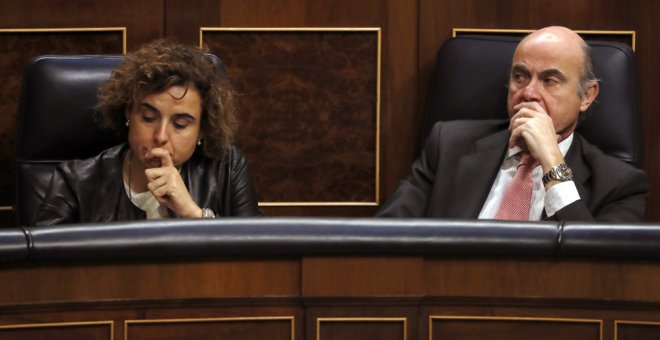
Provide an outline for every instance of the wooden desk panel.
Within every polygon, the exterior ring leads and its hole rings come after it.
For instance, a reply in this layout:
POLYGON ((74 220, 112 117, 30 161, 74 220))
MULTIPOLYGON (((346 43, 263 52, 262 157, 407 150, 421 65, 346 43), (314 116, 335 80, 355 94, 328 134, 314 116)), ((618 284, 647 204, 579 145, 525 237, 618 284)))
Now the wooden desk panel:
POLYGON ((39 304, 55 302, 104 301, 125 300, 165 300, 199 298, 272 296, 298 296, 300 291, 300 272, 299 261, 283 259, 273 260, 266 259, 254 260, 223 259, 215 261, 209 260, 200 261, 150 262, 133 263, 127 262, 65 263, 39 263, 0 268, 0 281, 3 287, 0 296, 0 304, 39 304))
POLYGON ((660 302, 660 290, 657 285, 660 281, 660 264, 648 261, 585 259, 516 259, 512 258, 492 259, 464 258, 435 258, 425 260, 425 293, 430 296, 486 297, 547 298, 660 302))
POLYGON ((423 259, 419 257, 331 257, 307 257, 302 260, 303 295, 312 297, 319 296, 421 296, 423 292, 423 259))
MULTIPOLYGON (((257 338, 270 334, 293 339, 334 339, 353 332, 369 337, 405 339, 468 338, 488 333, 491 339, 508 339, 514 333, 525 338, 540 334, 550 338, 558 334, 572 338, 615 339, 617 329, 621 337, 644 333, 645 338, 660 337, 660 326, 644 326, 644 323, 660 324, 660 290, 656 289, 660 266, 648 261, 615 260, 502 258, 394 256, 301 256, 293 258, 268 258, 141 261, 106 261, 61 263, 47 262, 4 265, 0 268, 0 332, 43 331, 46 324, 69 322, 114 322, 113 339, 125 339, 126 334, 136 337, 155 332, 177 340, 195 334, 226 339, 257 338), (615 327, 615 320, 628 320, 643 324, 620 324, 615 327), (30 325, 19 330, 16 325, 30 325)), ((84 328, 57 328, 58 334, 73 336, 84 328)))

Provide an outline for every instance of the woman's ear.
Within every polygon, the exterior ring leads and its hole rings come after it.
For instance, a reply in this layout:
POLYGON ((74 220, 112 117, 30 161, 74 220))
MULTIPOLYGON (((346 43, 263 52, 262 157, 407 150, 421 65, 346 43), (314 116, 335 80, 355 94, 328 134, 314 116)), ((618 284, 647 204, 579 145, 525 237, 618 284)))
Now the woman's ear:
POLYGON ((130 108, 127 107, 124 114, 127 128, 129 126, 130 118, 130 110, 131 112, 130 108))

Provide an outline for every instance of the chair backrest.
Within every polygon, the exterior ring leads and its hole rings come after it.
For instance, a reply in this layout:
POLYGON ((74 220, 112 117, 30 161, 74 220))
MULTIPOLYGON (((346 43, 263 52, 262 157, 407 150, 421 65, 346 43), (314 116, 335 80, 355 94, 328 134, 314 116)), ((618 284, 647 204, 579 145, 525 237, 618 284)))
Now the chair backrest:
MULTIPOLYGON (((513 53, 521 38, 516 37, 465 35, 447 40, 439 51, 430 89, 421 134, 421 142, 425 140, 435 122, 460 119, 486 119, 507 118, 506 98, 508 81, 513 53)), ((596 76, 600 79, 600 93, 587 112, 585 119, 580 121, 577 131, 589 141, 599 147, 603 152, 640 167, 642 160, 642 143, 641 118, 634 52, 626 45, 618 43, 597 41, 587 41, 593 51, 594 64, 596 76)))
MULTIPOLYGON (((18 117, 16 166, 15 201, 16 218, 18 225, 26 225, 32 223, 31 219, 42 200, 49 185, 54 167, 63 160, 80 159, 91 157, 112 146, 121 142, 113 131, 101 129, 97 125, 94 118, 97 88, 108 79, 113 69, 121 63, 123 56, 115 55, 55 56, 38 56, 27 65, 22 85, 18 117)), ((214 55, 208 54, 218 71, 224 75, 223 63, 214 55)))

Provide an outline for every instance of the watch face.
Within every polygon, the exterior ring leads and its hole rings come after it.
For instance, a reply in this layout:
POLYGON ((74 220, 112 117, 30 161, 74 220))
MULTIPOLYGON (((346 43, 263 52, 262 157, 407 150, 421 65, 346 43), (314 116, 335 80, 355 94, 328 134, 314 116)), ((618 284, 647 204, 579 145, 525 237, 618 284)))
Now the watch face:
POLYGON ((572 179, 572 171, 567 165, 563 164, 559 167, 558 172, 559 170, 559 175, 562 179, 566 179, 568 180, 572 179))
POLYGON ((545 174, 542 176, 542 181, 545 186, 549 181, 554 180, 563 182, 564 181, 569 181, 573 180, 572 170, 564 163, 556 166, 551 169, 545 174))

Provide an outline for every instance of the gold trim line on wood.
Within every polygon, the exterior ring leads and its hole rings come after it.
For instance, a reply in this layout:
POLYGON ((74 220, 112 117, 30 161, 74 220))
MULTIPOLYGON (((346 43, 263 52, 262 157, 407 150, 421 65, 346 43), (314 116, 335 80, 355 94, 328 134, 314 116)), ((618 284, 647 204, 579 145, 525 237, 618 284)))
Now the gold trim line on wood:
POLYGON ((296 318, 293 316, 256 316, 254 317, 229 317, 207 318, 188 318, 166 319, 128 319, 124 321, 125 325, 130 323, 131 324, 139 324, 162 323, 183 323, 204 322, 227 321, 262 321, 285 320, 290 320, 292 321, 296 318))
POLYGON ((321 322, 403 322, 403 340, 407 339, 407 317, 321 317, 316 319, 316 340, 320 340, 320 327, 321 322))
POLYGON ((529 29, 491 29, 469 28, 452 28, 452 37, 456 37, 458 33, 514 33, 519 34, 530 33, 535 30, 529 29))
POLYGON ((478 320, 511 320, 534 321, 541 321, 564 322, 591 323, 602 323, 602 320, 598 319, 590 319, 568 318, 537 317, 525 317, 493 316, 453 316, 435 315, 431 315, 428 317, 432 320, 433 319, 445 319, 450 320, 455 319, 478 320))
POLYGON ((114 339, 114 321, 110 320, 108 321, 95 321, 73 322, 49 323, 26 324, 4 325, 0 325, 0 331, 4 330, 17 329, 45 328, 68 327, 79 327, 83 326, 104 325, 110 325, 110 335, 109 340, 114 339))
MULTIPOLYGON (((452 36, 454 39, 457 35, 457 33, 504 33, 527 34, 536 30, 532 29, 491 29, 469 28, 452 28, 452 36)), ((634 52, 636 48, 636 30, 575 30, 573 31, 581 35, 623 35, 621 36, 630 35, 631 37, 631 48, 634 52)))
POLYGON ((625 320, 614 320, 614 322, 615 326, 619 324, 630 325, 645 325, 660 326, 660 321, 655 322, 653 321, 645 321, 625 320))
POLYGON ((603 340, 603 320, 597 319, 562 318, 542 317, 528 317, 484 316, 455 316, 433 315, 429 315, 429 340, 432 340, 432 336, 433 320, 457 320, 476 321, 480 320, 485 321, 521 321, 534 322, 581 323, 591 323, 599 325, 599 339, 603 340))
POLYGON ((127 27, 71 27, 69 28, 10 28, 0 29, 0 33, 62 33, 85 32, 122 32, 122 53, 126 55, 127 49, 127 27))
POLYGON ((321 317, 316 320, 320 322, 323 321, 335 322, 356 321, 375 321, 373 322, 384 321, 390 322, 393 321, 399 321, 406 322, 408 318, 404 317, 321 317))
POLYGON ((339 207, 372 206, 379 206, 380 202, 380 167, 381 115, 381 101, 382 39, 381 27, 275 27, 200 27, 199 42, 200 47, 204 47, 204 41, 203 36, 204 32, 377 32, 376 79, 376 111, 375 172, 375 188, 374 192, 375 196, 373 202, 259 202, 258 206, 273 207, 295 207, 318 206, 328 207, 335 206, 339 207))
POLYGON ((97 31, 126 31, 127 27, 70 27, 68 28, 0 28, 0 33, 29 33, 52 32, 74 32, 97 31))
POLYGON ((291 340, 295 340, 295 316, 258 316, 256 317, 231 317, 209 318, 192 318, 170 319, 152 319, 138 320, 134 319, 130 320, 124 320, 124 340, 128 340, 128 328, 129 324, 137 324, 180 323, 200 323, 221 322, 244 321, 284 321, 289 320, 291 325, 291 340))
POLYGON ((381 66, 382 58, 381 60, 382 47, 381 43, 382 35, 381 30, 379 27, 377 33, 377 76, 376 121, 376 150, 375 165, 376 169, 375 198, 375 204, 377 207, 380 203, 380 159, 381 127, 381 66))
POLYGON ((245 31, 255 31, 257 32, 262 31, 267 32, 272 31, 276 32, 281 31, 299 31, 303 32, 310 31, 318 32, 316 31, 341 32, 359 31, 366 32, 381 32, 381 27, 200 27, 200 35, 206 31, 210 32, 217 31, 236 31, 240 32, 245 31))

